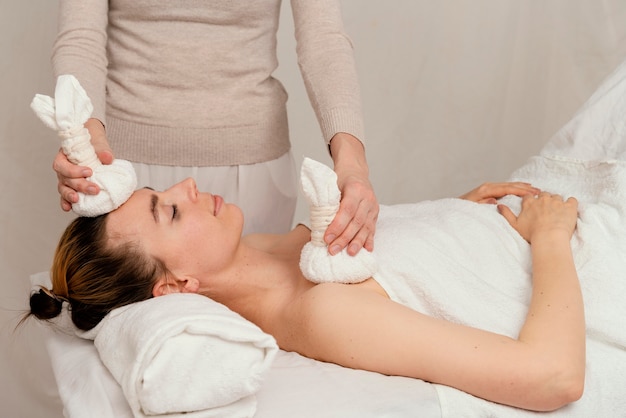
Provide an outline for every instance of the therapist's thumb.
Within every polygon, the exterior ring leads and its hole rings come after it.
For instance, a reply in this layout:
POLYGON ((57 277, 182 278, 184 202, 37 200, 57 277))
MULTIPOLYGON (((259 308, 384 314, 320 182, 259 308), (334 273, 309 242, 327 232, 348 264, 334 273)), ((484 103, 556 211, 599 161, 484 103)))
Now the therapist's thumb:
POLYGON ((96 147, 94 144, 94 149, 96 149, 96 154, 101 162, 106 165, 108 165, 112 163, 114 159, 114 157, 113 153, 111 149, 108 145, 108 142, 107 145, 103 147, 96 147))
POLYGON ((114 159, 114 154, 108 142, 104 126, 100 120, 93 118, 89 118, 85 124, 85 126, 89 131, 91 139, 91 143, 99 159, 103 164, 107 165, 112 163, 114 159))

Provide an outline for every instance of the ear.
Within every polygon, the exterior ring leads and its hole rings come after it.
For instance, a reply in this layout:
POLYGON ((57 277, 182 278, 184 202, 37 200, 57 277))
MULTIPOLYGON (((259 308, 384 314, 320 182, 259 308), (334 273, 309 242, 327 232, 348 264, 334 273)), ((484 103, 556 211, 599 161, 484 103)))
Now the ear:
POLYGON ((152 294, 155 297, 176 293, 198 293, 200 284, 198 279, 191 277, 183 277, 179 278, 171 275, 164 275, 163 277, 159 278, 153 287, 152 294))

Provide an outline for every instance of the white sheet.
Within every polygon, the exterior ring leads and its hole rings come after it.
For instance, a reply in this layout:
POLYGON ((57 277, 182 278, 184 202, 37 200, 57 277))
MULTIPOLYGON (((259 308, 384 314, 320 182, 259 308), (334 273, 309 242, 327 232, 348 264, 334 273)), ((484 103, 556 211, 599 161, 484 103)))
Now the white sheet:
MULTIPOLYGON (((254 418, 318 418, 326 416, 335 416, 345 418, 358 418, 411 417, 440 418, 439 400, 433 386, 420 380, 401 377, 392 377, 364 371, 348 369, 332 364, 320 362, 280 350, 265 378, 263 386, 257 394, 257 410, 254 418)), ((118 384, 100 360, 92 342, 58 332, 50 335, 46 343, 64 407, 65 416, 69 418, 133 418, 133 414, 118 384)))
MULTIPOLYGON (((338 365, 311 360, 296 353, 279 350, 269 370, 265 375, 262 387, 256 394, 257 402, 255 418, 316 418, 330 416, 346 418, 393 418, 406 417, 441 418, 439 400, 433 385, 419 380, 345 368, 338 365)), ((64 416, 70 418, 134 418, 133 414, 120 386, 102 362, 92 341, 76 337, 67 322, 69 318, 63 315, 56 323, 56 328, 47 330, 45 339, 60 397, 64 406, 64 416)), ((44 272, 31 276, 32 285, 49 285, 48 273, 44 272)))

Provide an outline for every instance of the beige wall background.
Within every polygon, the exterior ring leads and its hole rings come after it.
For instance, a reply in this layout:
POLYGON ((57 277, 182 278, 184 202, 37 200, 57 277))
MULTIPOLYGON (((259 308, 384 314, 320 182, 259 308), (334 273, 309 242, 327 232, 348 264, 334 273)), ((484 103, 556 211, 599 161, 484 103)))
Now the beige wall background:
MULTIPOLYGON (((346 28, 354 43, 366 123, 366 140, 372 180, 381 203, 390 204, 458 195, 484 181, 505 180, 511 171, 532 155, 565 123, 605 77, 626 57, 626 2, 619 0, 551 0, 537 1, 503 0, 341 0, 346 28)), ((41 124, 30 111, 29 104, 35 93, 52 94, 54 86, 48 57, 56 29, 57 0, 30 0, 26 2, 0 0, 0 215, 0 415, 21 418, 63 416, 50 365, 43 343, 44 328, 32 322, 14 332, 15 325, 27 305, 30 275, 48 269, 57 238, 71 217, 59 209, 55 178, 50 166, 58 145, 55 135, 41 124)), ((289 92, 290 129, 297 163, 306 155, 330 164, 312 111, 308 103, 295 60, 293 32, 289 2, 285 1, 279 37, 280 68, 277 73, 289 92)), ((299 201, 298 216, 306 216, 306 207, 299 201)))

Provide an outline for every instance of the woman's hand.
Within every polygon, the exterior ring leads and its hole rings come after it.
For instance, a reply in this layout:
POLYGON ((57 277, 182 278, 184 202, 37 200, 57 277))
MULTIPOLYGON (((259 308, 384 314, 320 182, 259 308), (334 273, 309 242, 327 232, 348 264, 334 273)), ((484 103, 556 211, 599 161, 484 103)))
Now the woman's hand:
POLYGON ((349 255, 355 255, 363 248, 372 252, 374 245, 374 237, 379 210, 379 205, 372 186, 369 180, 369 171, 365 157, 364 147, 360 141, 351 135, 343 133, 338 133, 333 138, 330 145, 334 163, 338 186, 341 192, 341 200, 339 209, 335 217, 325 232, 324 239, 327 244, 331 255, 337 254, 347 246, 349 255))
POLYGON ((485 183, 465 194, 459 197, 459 198, 479 203, 496 204, 498 199, 507 195, 514 195, 522 197, 529 195, 538 195, 541 190, 528 183, 520 182, 503 182, 501 183, 485 183))
POLYGON ((527 195, 522 198, 522 208, 520 214, 516 217, 512 211, 505 205, 499 205, 498 210, 515 230, 528 242, 532 243, 535 238, 541 234, 552 234, 556 235, 563 234, 570 239, 576 227, 578 202, 575 198, 571 197, 564 201, 560 195, 552 194, 546 192, 542 192, 537 196, 527 195))
MULTIPOLYGON (((60 195, 60 203, 62 210, 67 211, 71 210, 72 204, 78 202, 78 192, 85 194, 94 195, 98 194, 100 190, 95 183, 85 180, 93 174, 91 168, 76 165, 70 162, 60 149, 53 162, 53 168, 57 175, 58 181, 58 191, 60 195)), ((91 118, 84 124, 91 136, 91 142, 95 150, 98 157, 103 164, 111 164, 114 158, 113 153, 108 143, 103 124, 97 119, 91 118)))

